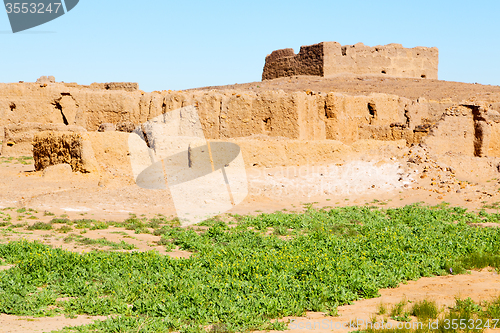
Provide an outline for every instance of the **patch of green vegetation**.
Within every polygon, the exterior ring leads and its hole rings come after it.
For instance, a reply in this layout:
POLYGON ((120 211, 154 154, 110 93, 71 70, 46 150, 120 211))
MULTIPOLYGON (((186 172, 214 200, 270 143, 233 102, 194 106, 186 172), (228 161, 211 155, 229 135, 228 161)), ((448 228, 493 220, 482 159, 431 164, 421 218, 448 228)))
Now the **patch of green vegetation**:
POLYGON ((10 162, 14 161, 14 157, 0 157, 0 163, 12 163, 10 162))
POLYGON ((487 209, 500 209, 500 202, 494 202, 488 205, 487 205, 485 201, 484 203, 485 203, 482 207, 482 208, 487 209))
POLYGON ((283 236, 289 235, 290 234, 287 228, 286 228, 282 226, 279 226, 275 228, 273 232, 274 235, 283 236))
POLYGON ((27 227, 27 230, 52 230, 53 228, 52 224, 50 223, 38 222, 34 223, 34 224, 27 227))
POLYGON ((7 213, 1 212, 0 213, 0 219, 1 217, 2 221, 7 222, 11 221, 12 219, 11 215, 7 213))
POLYGON ((108 223, 100 221, 94 221, 91 227, 90 226, 90 230, 101 230, 108 229, 110 225, 108 223))
POLYGON ((125 236, 129 236, 128 235, 126 232, 122 231, 112 231, 114 232, 110 232, 110 234, 117 234, 125 236))
POLYGON ((64 225, 59 228, 55 230, 58 232, 61 233, 67 233, 73 231, 73 228, 69 227, 71 226, 64 225))
POLYGON ((117 225, 124 228, 127 230, 134 230, 136 234, 143 233, 149 233, 147 222, 147 218, 140 218, 140 219, 134 216, 132 216, 124 221, 123 223, 117 225))
POLYGON ((74 242, 80 245, 86 246, 90 246, 95 245, 103 247, 110 247, 116 250, 132 250, 137 248, 133 245, 122 241, 118 243, 107 240, 104 238, 96 239, 92 239, 78 235, 72 234, 63 239, 66 243, 74 242))
POLYGON ((70 225, 73 224, 71 220, 64 218, 55 218, 51 220, 50 223, 55 224, 66 224, 70 225))
POLYGON ((91 228, 94 222, 98 222, 96 220, 88 219, 77 219, 79 220, 74 220, 72 221, 75 226, 76 229, 82 229, 91 228))
POLYGON ((160 240, 157 242, 156 243, 161 246, 164 246, 166 251, 171 251, 176 248, 175 247, 175 246, 171 240, 162 236, 160 240))
POLYGON ((44 214, 44 216, 55 216, 55 214, 48 211, 45 211, 44 214))
POLYGON ((411 321, 410 314, 408 312, 404 312, 402 315, 398 315, 391 317, 393 319, 400 322, 409 322, 411 321))
POLYGON ((16 159, 16 163, 26 165, 32 164, 34 159, 32 156, 22 156, 17 158, 16 159))
MULTIPOLYGON (((460 259, 475 254, 499 256, 500 229, 496 228, 478 228, 467 225, 485 217, 458 208, 410 206, 388 209, 357 207, 323 210, 309 208, 302 214, 276 213, 241 217, 234 228, 221 221, 211 221, 208 229, 203 231, 164 225, 154 231, 168 242, 194 254, 187 258, 176 259, 161 255, 155 251, 130 253, 101 251, 80 254, 52 248, 36 242, 19 241, 0 245, 0 256, 16 266, 0 274, 0 313, 19 314, 43 314, 56 304, 64 314, 116 315, 105 321, 70 329, 79 332, 160 332, 165 331, 190 332, 199 331, 208 325, 217 325, 229 332, 274 329, 274 325, 284 329, 284 324, 272 324, 270 319, 302 315, 307 311, 334 312, 337 306, 362 298, 375 298, 381 288, 396 287, 402 282, 426 276, 450 274, 448 268, 461 266, 465 270, 476 264, 476 259, 469 262, 460 259), (268 233, 269 228, 293 230, 293 235, 287 239, 268 233), (42 287, 51 293, 41 302, 36 291, 42 287), (66 301, 55 304, 54 297, 72 297, 66 301), (26 311, 23 304, 35 304, 26 311)), ((91 246, 106 240, 92 240, 73 234, 69 240, 91 246)), ((409 316, 404 305, 392 314, 401 320, 409 316)), ((498 311, 498 305, 491 307, 493 315, 498 311)), ((471 316, 479 316, 478 312, 471 312, 471 316)))

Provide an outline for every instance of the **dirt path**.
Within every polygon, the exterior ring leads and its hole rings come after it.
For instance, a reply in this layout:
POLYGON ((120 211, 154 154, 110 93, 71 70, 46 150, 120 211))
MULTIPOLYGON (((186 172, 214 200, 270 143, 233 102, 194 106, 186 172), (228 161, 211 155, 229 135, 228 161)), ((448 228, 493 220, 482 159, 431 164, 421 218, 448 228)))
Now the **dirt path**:
POLYGON ((49 332, 61 329, 68 326, 77 326, 89 324, 96 320, 103 320, 107 318, 102 316, 78 316, 72 319, 61 316, 43 318, 27 317, 15 316, 0 314, 0 332, 5 333, 21 333, 44 332, 49 332))

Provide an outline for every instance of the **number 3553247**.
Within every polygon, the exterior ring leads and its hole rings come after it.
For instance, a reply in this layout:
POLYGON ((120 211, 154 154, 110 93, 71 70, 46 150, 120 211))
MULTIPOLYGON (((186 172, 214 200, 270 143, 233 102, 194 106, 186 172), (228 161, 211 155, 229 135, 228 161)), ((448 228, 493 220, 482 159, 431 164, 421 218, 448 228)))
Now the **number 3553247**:
POLYGON ((29 14, 27 13, 36 14, 53 13, 53 12, 57 14, 59 10, 63 10, 61 8, 62 3, 50 3, 46 5, 43 3, 5 3, 7 14, 15 13, 13 14, 29 14))
POLYGON ((455 319, 449 320, 451 319, 444 319, 444 329, 452 329, 456 330, 458 329, 463 330, 467 329, 472 330, 474 329, 481 330, 488 328, 495 329, 499 323, 499 319, 487 319, 484 321, 481 319, 455 319))

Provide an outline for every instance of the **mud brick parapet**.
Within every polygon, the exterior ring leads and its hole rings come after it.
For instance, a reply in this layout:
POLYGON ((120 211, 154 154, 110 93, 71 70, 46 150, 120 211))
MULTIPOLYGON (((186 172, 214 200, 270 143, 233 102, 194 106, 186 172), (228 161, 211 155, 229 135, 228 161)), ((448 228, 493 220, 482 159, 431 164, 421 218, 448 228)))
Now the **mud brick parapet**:
POLYGON ((107 90, 118 90, 133 91, 137 91, 138 89, 138 83, 130 82, 111 82, 107 83, 104 83, 104 88, 107 90))
POLYGON ((386 75, 394 77, 438 79, 438 49, 425 47, 405 48, 399 44, 390 44, 383 46, 370 47, 360 43, 353 45, 343 46, 336 42, 324 42, 302 47, 297 55, 291 48, 273 51, 266 59, 262 77, 263 80, 299 75, 310 75, 328 77, 343 74, 359 74, 386 75))

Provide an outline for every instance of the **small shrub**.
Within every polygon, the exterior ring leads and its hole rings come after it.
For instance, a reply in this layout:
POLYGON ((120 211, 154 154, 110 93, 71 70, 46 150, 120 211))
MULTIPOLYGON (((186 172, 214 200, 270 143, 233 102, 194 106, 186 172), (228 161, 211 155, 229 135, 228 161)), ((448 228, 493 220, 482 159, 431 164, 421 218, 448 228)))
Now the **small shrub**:
POLYGON ((159 228, 161 224, 166 223, 166 220, 163 218, 154 218, 150 220, 148 224, 147 222, 147 227, 155 229, 159 228))
POLYGON ((153 232, 153 235, 158 236, 164 235, 168 235, 170 231, 170 228, 164 227, 163 227, 159 229, 155 229, 153 232))
POLYGON ((92 227, 92 223, 96 222, 95 220, 85 219, 77 219, 79 220, 74 220, 73 223, 77 225, 74 227, 77 229, 83 229, 90 228, 92 227))
POLYGON ((37 222, 32 225, 28 226, 27 230, 49 230, 53 229, 53 228, 51 223, 37 222))
POLYGON ((107 229, 109 228, 109 224, 105 222, 99 221, 96 222, 95 221, 90 229, 91 230, 102 230, 107 229))
POLYGON ((55 218, 51 220, 50 223, 55 224, 71 224, 71 220, 64 218, 55 218))
POLYGON ((496 319, 500 318, 500 297, 496 299, 496 300, 489 304, 487 309, 486 312, 489 317, 489 318, 496 319))
POLYGON ((166 251, 170 251, 174 249, 175 247, 175 246, 170 239, 164 238, 166 237, 161 237, 161 239, 155 243, 157 243, 157 244, 165 247, 166 251))
POLYGON ((393 317, 399 316, 403 314, 404 307, 406 306, 407 302, 406 300, 402 300, 402 301, 396 304, 392 307, 390 315, 393 317))
POLYGON ((125 220, 123 224, 126 230, 134 230, 136 234, 137 233, 147 233, 148 231, 145 223, 146 219, 139 219, 135 217, 128 218, 130 219, 125 220))
POLYGON ((378 307, 378 313, 379 315, 383 315, 386 314, 387 310, 384 304, 382 303, 380 303, 378 307))
POLYGON ((439 311, 435 302, 431 301, 424 300, 414 304, 412 309, 411 314, 419 318, 419 320, 423 320, 434 319, 438 317, 439 311))
POLYGON ((55 230, 58 232, 61 233, 67 233, 73 230, 71 227, 65 225, 55 230))

